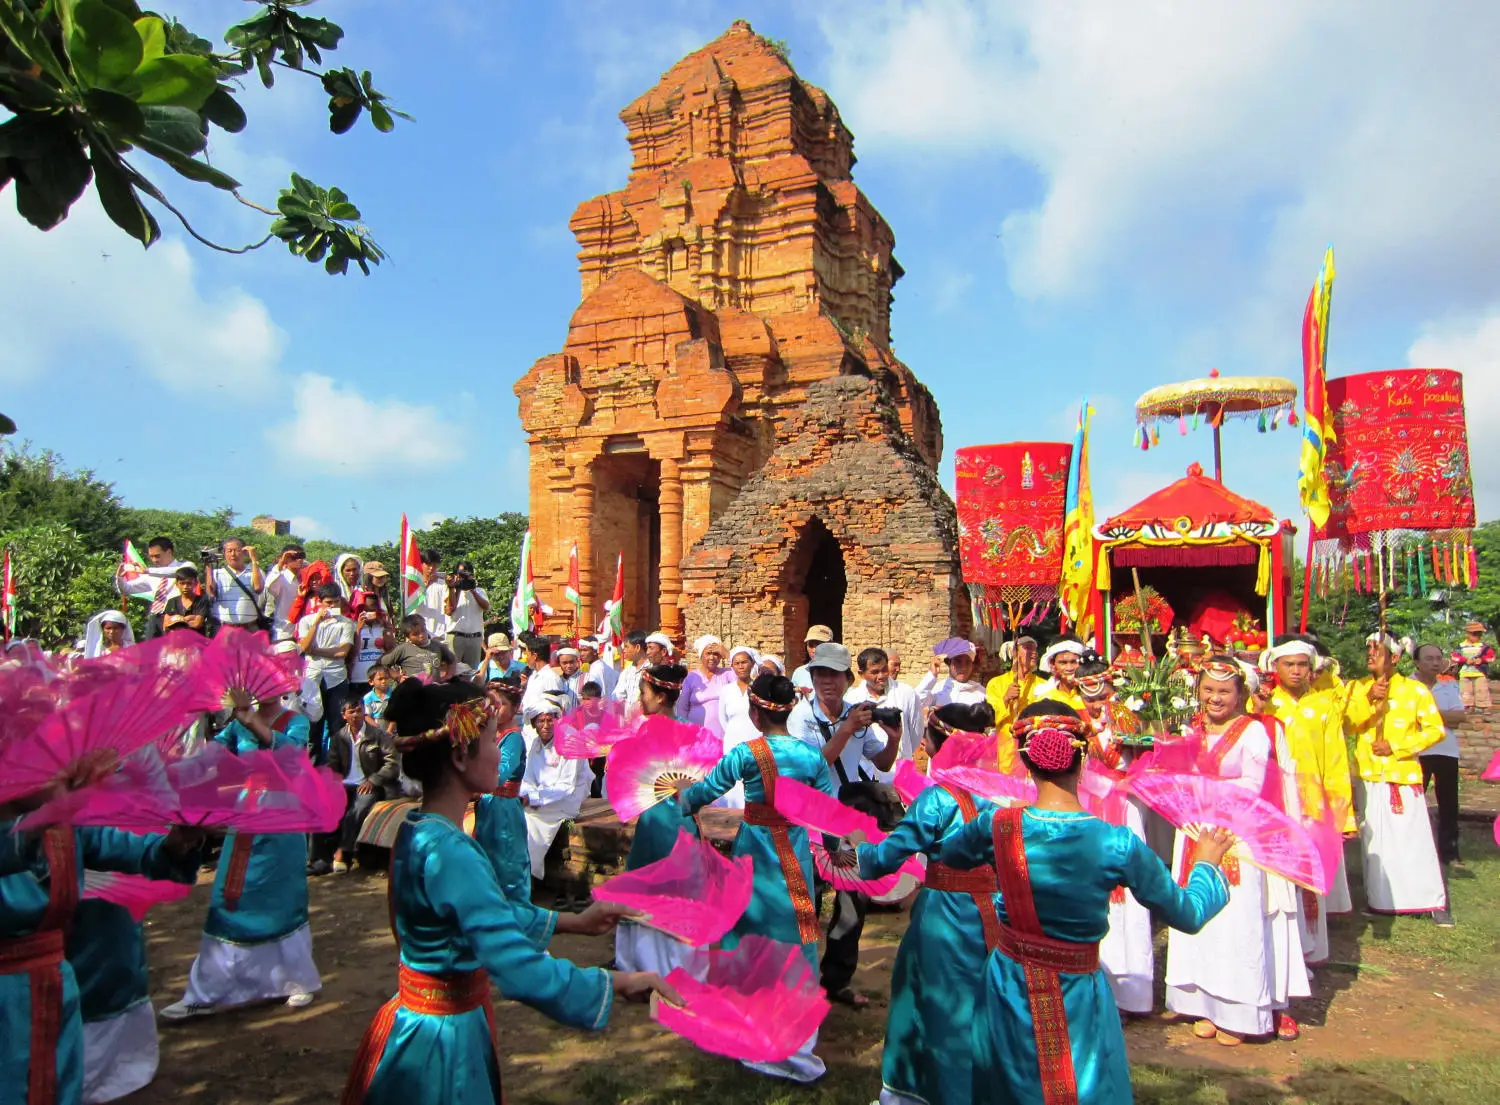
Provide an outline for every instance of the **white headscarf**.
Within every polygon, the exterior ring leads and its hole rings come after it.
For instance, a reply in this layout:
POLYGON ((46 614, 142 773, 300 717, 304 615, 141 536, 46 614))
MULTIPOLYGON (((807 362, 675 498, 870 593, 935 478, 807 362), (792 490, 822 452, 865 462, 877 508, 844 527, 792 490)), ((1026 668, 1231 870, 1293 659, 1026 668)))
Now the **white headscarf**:
POLYGON ((133 630, 124 614, 117 610, 109 609, 94 615, 87 624, 84 642, 83 655, 85 659, 95 658, 103 654, 102 625, 107 622, 124 625, 123 644, 127 647, 135 644, 133 630))
POLYGON ((1260 659, 1260 667, 1262 671, 1270 672, 1278 659, 1290 656, 1302 656, 1306 658, 1315 666, 1317 661, 1317 651, 1310 643, 1299 640, 1293 640, 1280 645, 1273 646, 1262 653, 1260 659))
POLYGON ((354 561, 357 567, 354 588, 359 588, 362 584, 363 563, 357 555, 347 552, 338 555, 334 562, 333 569, 334 580, 340 588, 343 598, 347 601, 351 599, 353 588, 345 581, 341 572, 341 568, 346 561, 354 561))
POLYGON ((1383 634, 1378 631, 1367 635, 1366 644, 1373 644, 1383 642, 1387 651, 1398 658, 1404 654, 1412 651, 1413 642, 1409 637, 1397 639, 1388 633, 1383 634))
POLYGON ((705 649, 714 646, 718 646, 722 648, 723 643, 718 637, 711 634, 704 634, 695 640, 693 644, 693 651, 701 655, 705 649))
POLYGON ((752 660, 752 664, 758 664, 761 658, 754 648, 744 645, 738 645, 729 651, 728 657, 728 661, 732 661, 736 656, 742 654, 747 656, 752 660))
POLYGON ((762 655, 759 659, 759 664, 770 664, 776 671, 779 675, 785 675, 785 668, 783 662, 779 656, 769 655, 762 655))
POLYGON ((675 649, 670 638, 663 633, 659 631, 651 634, 647 637, 645 643, 656 643, 663 647, 667 652, 669 656, 675 655, 675 649))
POLYGON ((1079 642, 1070 640, 1059 640, 1050 645, 1046 650, 1038 665, 1039 671, 1051 675, 1051 662, 1054 657, 1063 653, 1071 653, 1081 658, 1086 650, 1084 645, 1079 642))

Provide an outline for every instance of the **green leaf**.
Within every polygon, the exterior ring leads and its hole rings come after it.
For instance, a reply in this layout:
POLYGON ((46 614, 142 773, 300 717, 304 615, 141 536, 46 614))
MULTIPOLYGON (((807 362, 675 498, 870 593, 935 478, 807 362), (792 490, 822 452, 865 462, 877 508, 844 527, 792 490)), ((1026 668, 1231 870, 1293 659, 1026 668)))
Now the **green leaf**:
POLYGON ((216 66, 209 59, 188 55, 168 55, 143 63, 120 88, 132 94, 140 104, 170 105, 198 110, 218 87, 216 66))
POLYGON ((87 85, 109 87, 131 75, 140 66, 143 55, 142 41, 131 21, 101 0, 78 0, 73 13, 74 27, 66 45, 74 71, 87 85))
POLYGON ((291 177, 294 193, 307 203, 318 204, 325 198, 326 194, 321 188, 311 181, 297 173, 292 173, 291 177))
POLYGON ((204 149, 207 143, 197 113, 185 107, 162 105, 151 105, 140 108, 144 122, 140 144, 144 147, 147 140, 170 149, 179 155, 189 157, 204 149))
POLYGON ((335 220, 346 221, 354 221, 360 218, 360 212, 352 203, 344 202, 336 202, 331 204, 328 210, 329 217, 335 220))
POLYGON ((357 121, 363 109, 358 101, 336 101, 330 101, 330 113, 329 122, 330 130, 336 134, 343 134, 348 132, 357 121))
POLYGON ((18 212, 40 230, 48 230, 60 223, 87 185, 91 176, 91 168, 76 137, 69 135, 67 141, 57 143, 42 156, 15 163, 18 212))
POLYGON ((394 129, 394 121, 390 112, 381 104, 377 102, 371 102, 369 109, 371 119, 377 130, 383 133, 387 133, 394 129))
POLYGON ((200 113, 203 118, 230 133, 238 133, 243 130, 247 123, 246 113, 226 87, 221 84, 204 103, 200 113))
POLYGON ((256 63, 260 78, 265 88, 273 87, 275 79, 271 63, 272 55, 269 50, 256 54, 256 63))
POLYGON ((149 139, 142 138, 139 142, 140 148, 160 158, 185 178, 199 182, 206 183, 225 191, 232 191, 240 187, 240 182, 212 166, 182 154, 170 147, 157 145, 149 139))
POLYGON ((112 221, 129 235, 148 247, 160 237, 159 227, 151 213, 145 209, 136 193, 128 171, 119 160, 114 151, 97 142, 90 142, 95 189, 104 209, 112 221))
POLYGON ((0 29, 20 53, 64 88, 73 88, 73 82, 43 33, 41 23, 24 0, 0 0, 0 29))
POLYGON ((111 128, 124 136, 138 135, 144 127, 144 117, 140 108, 128 97, 115 92, 91 88, 85 95, 85 106, 91 121, 111 128))
POLYGON ((143 56, 143 63, 163 56, 166 51, 166 33, 164 21, 155 16, 147 16, 135 21, 134 26, 142 42, 143 56))

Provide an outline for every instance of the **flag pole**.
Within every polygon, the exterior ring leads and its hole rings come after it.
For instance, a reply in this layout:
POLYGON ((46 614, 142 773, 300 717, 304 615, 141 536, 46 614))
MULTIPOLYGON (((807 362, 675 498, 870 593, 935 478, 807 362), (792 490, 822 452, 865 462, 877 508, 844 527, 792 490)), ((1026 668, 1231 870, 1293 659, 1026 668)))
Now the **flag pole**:
POLYGON ((1299 634, 1306 634, 1308 623, 1313 570, 1313 559, 1316 527, 1309 517, 1308 522, 1308 538, 1304 569, 1303 591, 1300 614, 1299 634))

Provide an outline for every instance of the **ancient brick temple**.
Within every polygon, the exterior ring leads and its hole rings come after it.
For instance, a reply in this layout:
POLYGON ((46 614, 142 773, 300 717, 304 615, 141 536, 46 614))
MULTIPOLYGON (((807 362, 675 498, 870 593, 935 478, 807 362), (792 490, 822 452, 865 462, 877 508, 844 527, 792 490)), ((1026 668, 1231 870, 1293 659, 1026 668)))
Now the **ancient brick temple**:
POLYGON ((915 658, 969 619, 957 557, 955 509, 934 475, 942 450, 941 420, 931 395, 890 349, 891 288, 900 276, 891 229, 851 179, 852 137, 825 92, 799 79, 777 48, 738 21, 723 36, 680 61, 621 114, 635 160, 625 189, 582 203, 570 222, 579 243, 582 296, 561 352, 540 359, 515 386, 530 447, 530 506, 539 589, 560 610, 571 542, 579 543, 582 597, 594 620, 613 583, 617 553, 627 567, 625 624, 692 636, 705 631, 798 658, 807 625, 827 622, 852 645, 896 645, 915 658))

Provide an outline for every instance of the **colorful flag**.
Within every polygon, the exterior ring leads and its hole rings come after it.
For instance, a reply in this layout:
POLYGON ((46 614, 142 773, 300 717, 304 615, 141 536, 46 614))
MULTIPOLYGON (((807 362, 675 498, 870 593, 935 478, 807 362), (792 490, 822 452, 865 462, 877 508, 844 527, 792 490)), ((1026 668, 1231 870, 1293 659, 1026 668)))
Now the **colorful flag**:
MULTIPOLYGON (((130 539, 126 539, 123 546, 122 557, 116 573, 119 581, 129 581, 147 573, 148 565, 130 539)), ((147 601, 154 599, 154 589, 129 593, 123 597, 127 599, 131 597, 147 601)), ((121 609, 125 610, 126 602, 122 600, 121 609)))
POLYGON ((607 643, 617 648, 623 643, 623 604, 624 590, 623 553, 617 556, 617 572, 612 597, 603 604, 605 616, 597 628, 596 633, 602 643, 607 643))
POLYGON ((1303 436, 1298 484, 1301 506, 1316 528, 1326 525, 1330 511, 1329 491, 1324 469, 1328 445, 1333 439, 1332 421, 1327 410, 1326 379, 1326 359, 1331 295, 1335 276, 1334 253, 1331 244, 1327 249, 1321 270, 1309 296, 1303 320, 1302 345, 1304 368, 1303 395, 1303 436))
POLYGON ((1088 431, 1093 412, 1086 397, 1080 409, 1066 488, 1061 587, 1059 591, 1060 604, 1065 614, 1080 635, 1086 636, 1091 628, 1091 589, 1095 559, 1093 534, 1094 514, 1088 456, 1088 431))
POLYGON ((15 635, 17 618, 16 611, 16 592, 13 575, 11 551, 8 547, 4 552, 3 571, 0 575, 0 626, 3 630, 4 642, 8 645, 15 635))
POLYGON ((581 580, 578 547, 575 541, 571 547, 569 559, 569 572, 568 581, 564 591, 565 598, 575 609, 574 627, 581 633, 582 629, 582 609, 581 580))
POLYGON ((420 554, 414 535, 409 526, 407 516, 403 513, 401 522, 400 553, 400 581, 403 616, 415 613, 425 602, 425 582, 423 578, 420 554))
POLYGON ((524 535, 519 562, 517 583, 511 606, 511 619, 512 635, 533 631, 534 619, 540 605, 537 597, 531 559, 531 533, 529 528, 524 535))

